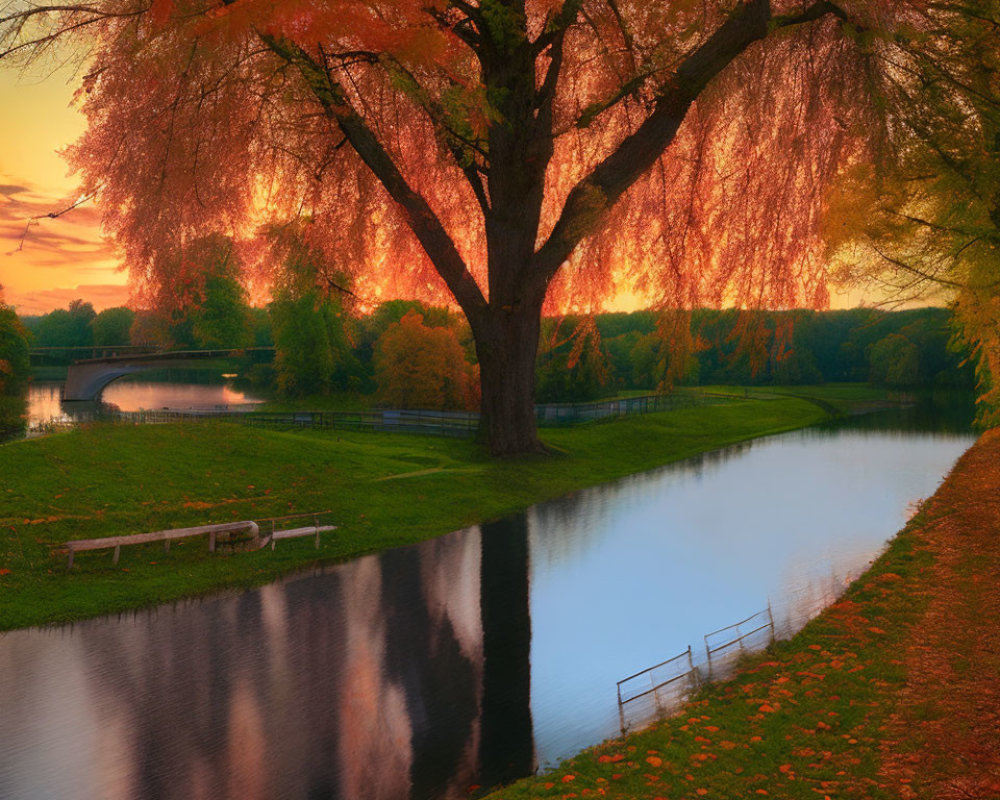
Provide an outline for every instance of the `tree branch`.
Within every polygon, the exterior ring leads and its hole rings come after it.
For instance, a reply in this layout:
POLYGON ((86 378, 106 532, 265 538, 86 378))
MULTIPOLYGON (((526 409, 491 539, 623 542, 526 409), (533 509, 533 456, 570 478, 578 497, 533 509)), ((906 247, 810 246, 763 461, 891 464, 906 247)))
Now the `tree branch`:
POLYGON ((460 134, 448 120, 446 110, 424 90, 414 74, 396 59, 392 58, 392 64, 412 85, 416 91, 417 99, 431 118, 444 132, 445 143, 455 163, 462 171, 477 200, 484 217, 489 213, 490 205, 483 182, 481 169, 475 162, 475 153, 487 160, 487 153, 481 145, 460 134), (468 148, 468 152, 462 148, 468 148))
POLYGON ((814 3, 799 14, 771 17, 769 0, 747 0, 705 41, 681 62, 674 76, 657 98, 654 109, 644 122, 570 191, 560 216, 549 237, 535 255, 533 269, 538 278, 547 284, 583 238, 596 230, 601 220, 625 191, 650 168, 672 142, 690 106, 713 79, 755 42, 765 39, 775 29, 812 22, 830 14, 846 20, 844 12, 837 6, 824 0, 814 3))
POLYGON ((68 206, 60 210, 37 215, 30 217, 27 221, 21 236, 17 248, 12 253, 18 252, 22 251, 31 226, 40 220, 45 219, 56 219, 73 210, 92 199, 96 196, 96 192, 82 196, 68 206))
POLYGON ((353 107, 341 86, 328 75, 325 69, 300 47, 294 43, 270 34, 258 33, 262 40, 279 57, 297 68, 329 119, 336 124, 363 161, 402 210, 408 225, 461 307, 469 314, 487 306, 479 286, 467 268, 453 241, 426 200, 409 185, 397 166, 365 121, 353 107))
POLYGON ((869 243, 877 255, 893 266, 915 277, 920 282, 930 282, 956 289, 985 290, 996 288, 1000 284, 1000 280, 980 285, 974 285, 958 281, 954 281, 920 269, 897 258, 890 255, 882 250, 875 243, 869 243))

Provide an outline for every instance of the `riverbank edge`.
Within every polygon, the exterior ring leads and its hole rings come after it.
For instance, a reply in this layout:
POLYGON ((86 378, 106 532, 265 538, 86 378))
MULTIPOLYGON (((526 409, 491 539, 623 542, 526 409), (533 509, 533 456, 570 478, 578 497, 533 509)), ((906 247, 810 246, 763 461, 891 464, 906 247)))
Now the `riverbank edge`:
MULTIPOLYGON (((689 800, 742 797, 903 799, 939 795, 943 783, 961 773, 988 773, 997 759, 976 763, 971 744, 955 750, 959 730, 981 716, 983 684, 977 684, 963 699, 946 681, 933 687, 914 678, 926 662, 956 662, 968 673, 973 654, 931 647, 916 633, 942 614, 928 614, 954 580, 978 587, 990 585, 1000 568, 1000 546, 991 546, 988 561, 976 546, 956 557, 955 538, 978 536, 980 542, 999 517, 996 499, 972 494, 980 487, 999 484, 996 465, 1000 450, 1000 428, 985 433, 962 455, 938 488, 868 569, 831 605, 793 637, 743 661, 733 678, 704 688, 668 718, 585 750, 556 767, 489 793, 486 800, 594 796, 640 800, 689 800), (929 736, 919 728, 945 724, 957 729, 951 736, 929 736), (954 525, 965 523, 958 537, 942 535, 942 526, 954 525), (957 561, 961 564, 942 581, 942 562, 957 561), (927 767, 927 750, 940 757, 933 767, 927 767)), ((966 603, 969 640, 997 627, 996 601, 975 619, 975 609, 966 603)), ((1000 791, 995 771, 981 777, 980 786, 1000 791)), ((980 738, 975 749, 993 746, 980 738)), ((986 687, 996 695, 1000 686, 986 687)))
MULTIPOLYGON (((473 443, 410 435, 327 432, 265 432, 224 424, 131 427, 95 424, 77 431, 5 445, 5 468, 25 481, 21 497, 31 496, 34 511, 9 509, 18 492, 0 499, 0 551, 0 631, 59 624, 227 591, 249 589, 296 572, 422 541, 518 511, 541 502, 707 452, 823 422, 830 416, 807 400, 783 399, 737 400, 727 404, 653 414, 544 431, 554 456, 496 461, 483 457, 473 443), (61 541, 217 521, 216 513, 188 511, 188 506, 209 505, 204 495, 194 503, 178 488, 171 509, 118 500, 88 515, 59 513, 75 477, 102 447, 105 464, 126 461, 132 437, 160 448, 184 446, 191 457, 220 446, 242 446, 264 462, 276 446, 356 448, 361 466, 404 448, 420 458, 446 458, 457 464, 445 486, 433 480, 435 469, 410 472, 390 464, 404 480, 382 481, 368 473, 349 485, 332 485, 327 493, 299 498, 298 478, 291 476, 263 502, 258 491, 243 492, 257 497, 219 501, 238 518, 258 518, 283 507, 289 495, 308 505, 287 512, 327 509, 340 500, 342 529, 316 552, 311 542, 289 541, 263 559, 251 553, 222 558, 175 546, 167 558, 154 546, 124 549, 121 566, 111 567, 109 554, 96 554, 67 572, 61 541), (39 481, 30 481, 33 468, 52 472, 39 481), (395 508, 386 508, 384 487, 391 487, 395 508), (399 526, 399 514, 414 514, 411 525, 399 526), (12 454, 34 456, 20 463, 12 454)), ((216 474, 235 463, 237 455, 225 454, 212 466, 216 474)), ((253 490, 254 475, 242 469, 237 477, 253 490)), ((224 485, 215 495, 226 498, 233 489, 224 485)), ((162 461, 179 456, 163 452, 162 461)), ((75 478, 84 484, 94 476, 75 478)))

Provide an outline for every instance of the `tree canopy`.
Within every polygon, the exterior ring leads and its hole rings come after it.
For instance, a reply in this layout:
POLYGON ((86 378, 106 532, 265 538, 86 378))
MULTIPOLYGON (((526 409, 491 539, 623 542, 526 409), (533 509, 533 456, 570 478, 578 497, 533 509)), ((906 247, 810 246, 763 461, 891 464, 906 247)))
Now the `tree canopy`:
POLYGON ((177 252, 220 229, 244 245, 246 268, 267 271, 259 230, 306 219, 309 243, 364 296, 386 291, 453 298, 470 321, 481 371, 484 426, 494 453, 515 453, 538 448, 531 403, 542 308, 590 309, 625 285, 664 305, 821 306, 828 301, 821 224, 831 185, 857 164, 894 157, 907 139, 899 121, 912 112, 924 65, 967 57, 961 40, 940 33, 971 5, 947 0, 477 0, 152 0, 88 0, 84 3, 11 5, 0 16, 0 56, 29 59, 69 35, 82 37, 87 71, 80 99, 90 127, 70 155, 88 193, 95 193, 136 279, 156 287, 166 276, 163 252, 177 252))
POLYGON ((968 2, 934 4, 887 88, 896 112, 892 158, 844 170, 832 187, 825 239, 839 275, 855 281, 877 281, 892 299, 906 301, 935 294, 954 303, 960 336, 973 346, 980 379, 981 420, 990 424, 1000 423, 1000 123, 1000 6, 993 0, 972 0, 968 2))
POLYGON ((14 310, 5 304, 2 285, 0 288, 0 437, 24 428, 26 421, 26 403, 24 397, 30 375, 29 344, 30 335, 17 316, 14 310))
POLYGON ((467 409, 475 404, 475 393, 471 386, 472 366, 466 360, 463 350, 453 329, 447 326, 425 326, 423 315, 411 309, 399 321, 391 323, 376 344, 374 362, 378 401, 392 408, 417 409, 467 409))
POLYGON ((98 347, 105 346, 117 346, 130 344, 130 331, 135 319, 135 312, 127 307, 114 307, 105 309, 98 313, 90 323, 93 334, 93 344, 98 347))

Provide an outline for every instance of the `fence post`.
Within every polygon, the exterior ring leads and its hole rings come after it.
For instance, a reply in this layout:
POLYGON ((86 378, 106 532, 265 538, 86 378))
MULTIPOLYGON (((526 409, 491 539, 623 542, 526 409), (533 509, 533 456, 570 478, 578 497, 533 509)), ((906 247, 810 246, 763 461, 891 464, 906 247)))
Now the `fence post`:
POLYGON ((689 673, 692 677, 693 689, 698 689, 701 683, 699 674, 693 663, 693 655, 691 646, 689 645, 687 649, 687 653, 689 666, 689 673))
POLYGON ((775 628, 771 604, 771 602, 769 598, 767 609, 771 631, 770 641, 771 645, 774 645, 776 638, 775 628))
POLYGON ((712 656, 711 649, 708 642, 708 636, 704 636, 707 659, 708 667, 708 678, 710 682, 712 679, 713 673, 712 656))
POLYGON ((661 704, 656 683, 652 669, 648 672, 653 697, 653 701, 658 713, 663 715, 663 708, 661 704))
POLYGON ((621 685, 619 682, 617 685, 618 711, 619 710, 620 727, 622 735, 624 736, 626 732, 626 725, 625 721, 624 708, 621 695, 621 685))

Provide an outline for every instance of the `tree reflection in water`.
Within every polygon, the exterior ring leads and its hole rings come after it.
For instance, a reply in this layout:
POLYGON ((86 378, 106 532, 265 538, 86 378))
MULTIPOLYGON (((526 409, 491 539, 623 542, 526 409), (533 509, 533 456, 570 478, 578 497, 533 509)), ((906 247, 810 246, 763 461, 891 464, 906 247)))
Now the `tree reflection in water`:
POLYGON ((0 759, 0 797, 37 797, 40 786, 71 787, 75 798, 364 798, 381 799, 466 797, 468 786, 527 773, 534 767, 531 739, 526 524, 505 528, 473 529, 244 593, 137 614, 126 620, 98 619, 69 628, 15 632, 4 637, 0 658, 16 660, 0 673, 0 753, 28 747, 52 774, 40 780, 36 759, 0 759), (37 676, 35 680, 17 682, 16 674, 37 676))

